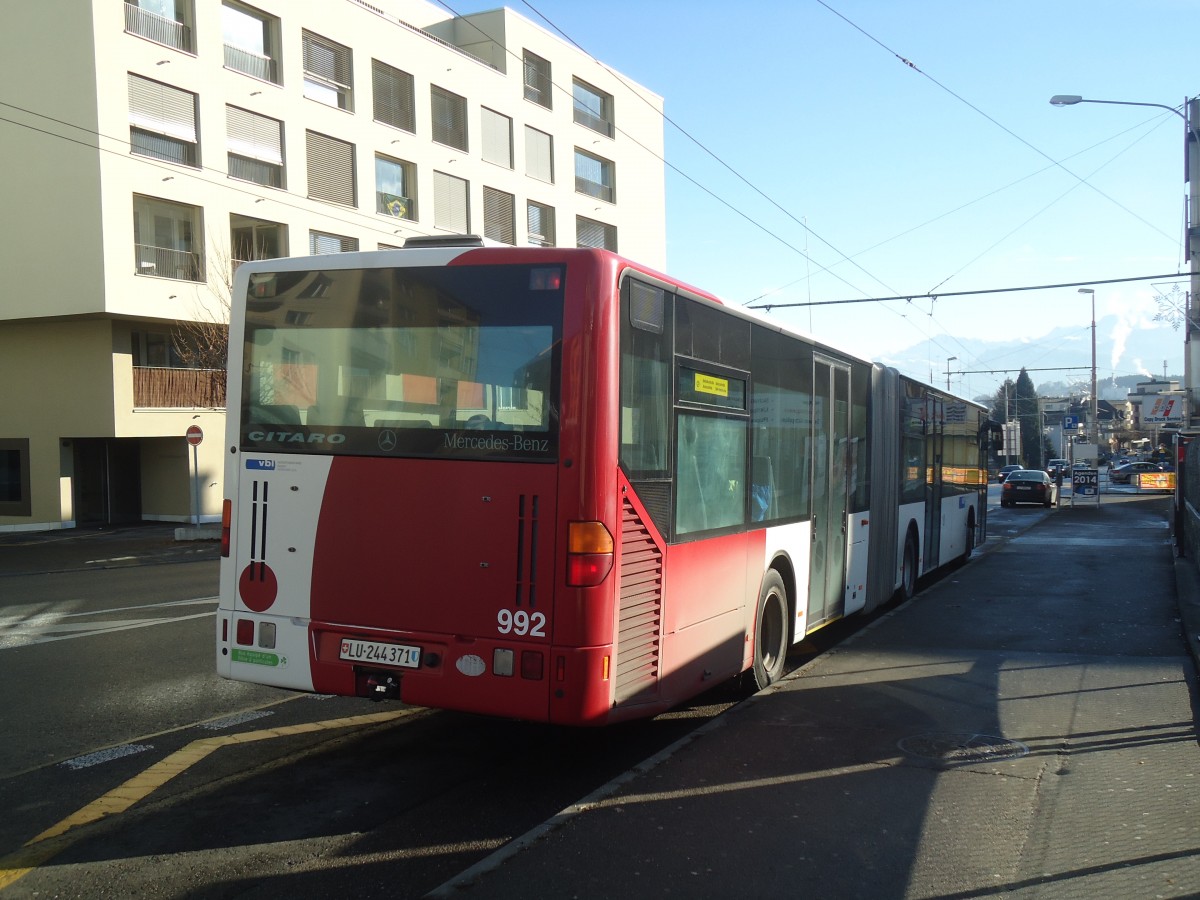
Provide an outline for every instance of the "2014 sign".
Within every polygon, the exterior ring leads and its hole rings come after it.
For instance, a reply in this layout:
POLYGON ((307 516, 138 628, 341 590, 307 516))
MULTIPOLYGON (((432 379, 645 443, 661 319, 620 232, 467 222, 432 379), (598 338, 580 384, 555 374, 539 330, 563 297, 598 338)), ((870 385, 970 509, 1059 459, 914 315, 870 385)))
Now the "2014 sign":
POLYGON ((1098 471, 1094 469, 1088 469, 1084 470, 1074 470, 1072 473, 1072 490, 1075 495, 1079 496, 1094 495, 1098 493, 1098 481, 1099 483, 1098 471))

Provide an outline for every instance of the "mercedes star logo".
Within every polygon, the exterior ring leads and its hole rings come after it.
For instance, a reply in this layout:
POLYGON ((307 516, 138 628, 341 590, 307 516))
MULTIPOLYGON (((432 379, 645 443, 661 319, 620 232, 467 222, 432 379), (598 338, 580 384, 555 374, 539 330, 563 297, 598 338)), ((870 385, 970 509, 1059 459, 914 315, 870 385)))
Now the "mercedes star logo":
POLYGON ((378 445, 380 449, 386 452, 392 451, 396 448, 397 442, 396 436, 394 432, 390 430, 386 430, 381 432, 378 438, 378 445))

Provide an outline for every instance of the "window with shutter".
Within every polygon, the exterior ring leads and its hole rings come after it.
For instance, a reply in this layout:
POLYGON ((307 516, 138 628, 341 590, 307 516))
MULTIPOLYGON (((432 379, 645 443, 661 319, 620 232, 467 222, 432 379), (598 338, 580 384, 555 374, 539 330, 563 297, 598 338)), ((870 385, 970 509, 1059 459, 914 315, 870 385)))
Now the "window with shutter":
POLYGON ((512 139, 512 120, 508 117, 487 108, 482 108, 482 154, 485 161, 497 164, 509 169, 513 168, 512 139))
POLYGON ((236 107, 226 105, 228 169, 230 177, 246 180, 273 187, 283 187, 283 122, 236 107))
POLYGON ((484 214, 484 237, 506 244, 515 245, 515 199, 513 195, 496 189, 485 186, 483 190, 484 214))
POLYGON ((131 152, 189 166, 200 167, 196 112, 198 95, 130 73, 128 79, 131 152))
POLYGON ((466 110, 466 98, 445 90, 436 86, 431 86, 432 130, 433 140, 466 152, 468 148, 466 110))
POLYGON ((542 246, 555 246, 555 211, 553 207, 529 200, 527 210, 528 241, 531 245, 542 246))
POLYGON ((414 80, 412 75, 376 60, 372 60, 373 88, 373 117, 377 121, 415 134, 414 95, 414 80))
POLYGON ((327 39, 306 31, 302 36, 302 47, 305 96, 334 107, 349 110, 353 110, 352 81, 352 58, 350 49, 327 39))
POLYGON ((554 183, 552 140, 551 135, 526 125, 525 133, 526 175, 548 183, 554 183))
POLYGON ((307 131, 307 160, 308 194, 310 198, 353 207, 356 203, 354 155, 354 145, 319 133, 307 131))
POLYGON ((440 172, 434 171, 434 226, 460 234, 470 233, 470 221, 468 196, 469 184, 466 180, 440 172))
POLYGON ((345 252, 353 252, 358 250, 359 243, 356 238, 349 237, 317 231, 310 231, 310 255, 316 255, 345 252))
POLYGON ((617 248, 617 236, 615 226, 591 220, 581 216, 576 216, 577 246, 610 250, 615 252, 617 248))
POLYGON ((551 69, 549 61, 525 49, 523 53, 524 85, 524 98, 547 108, 552 108, 551 81, 551 69))

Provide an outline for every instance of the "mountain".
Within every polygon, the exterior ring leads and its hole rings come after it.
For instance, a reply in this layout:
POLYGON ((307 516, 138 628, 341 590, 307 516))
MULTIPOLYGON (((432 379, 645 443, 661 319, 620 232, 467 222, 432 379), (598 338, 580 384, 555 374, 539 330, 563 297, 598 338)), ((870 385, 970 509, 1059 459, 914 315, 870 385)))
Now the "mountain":
MULTIPOLYGON (((877 361, 917 378, 944 386, 948 352, 959 358, 950 364, 950 385, 953 392, 972 396, 993 395, 1007 377, 1015 381, 1024 366, 1041 396, 1062 396, 1089 392, 1092 360, 1090 334, 1075 327, 1059 327, 1036 339, 995 341, 941 335, 898 352, 876 356, 877 361)), ((1096 371, 1099 398, 1122 401, 1137 383, 1157 379, 1182 381, 1184 334, 1162 323, 1129 330, 1114 315, 1097 321, 1096 371)))

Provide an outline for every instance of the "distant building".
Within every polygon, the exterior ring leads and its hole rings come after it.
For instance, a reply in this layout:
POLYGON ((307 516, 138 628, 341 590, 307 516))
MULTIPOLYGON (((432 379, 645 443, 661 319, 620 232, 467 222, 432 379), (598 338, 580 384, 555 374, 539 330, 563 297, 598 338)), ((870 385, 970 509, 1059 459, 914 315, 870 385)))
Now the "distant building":
POLYGON ((471 232, 513 245, 604 246, 661 269, 666 267, 662 100, 509 9, 456 18, 422 0, 41 0, 7 5, 0 37, 0 69, 9 88, 2 129, 0 348, 0 532, 152 520, 183 523, 218 518, 222 498, 223 380, 179 358, 173 338, 185 322, 224 322, 231 273, 241 260, 395 247, 412 235, 471 232), (192 450, 183 435, 199 425, 199 509, 192 502, 192 450))
POLYGON ((1185 423, 1185 392, 1181 390, 1179 381, 1163 380, 1152 380, 1137 383, 1134 389, 1127 396, 1133 411, 1132 430, 1144 431, 1163 428, 1178 428, 1185 423))

